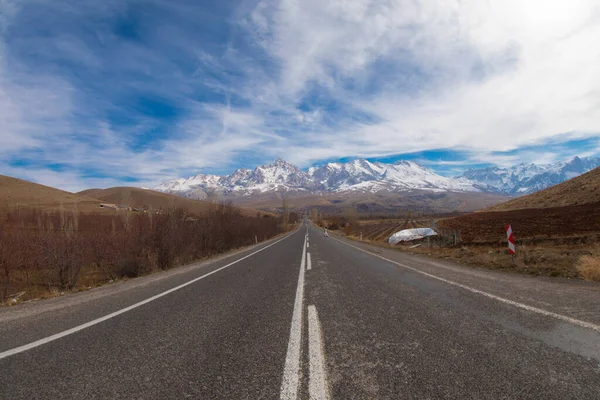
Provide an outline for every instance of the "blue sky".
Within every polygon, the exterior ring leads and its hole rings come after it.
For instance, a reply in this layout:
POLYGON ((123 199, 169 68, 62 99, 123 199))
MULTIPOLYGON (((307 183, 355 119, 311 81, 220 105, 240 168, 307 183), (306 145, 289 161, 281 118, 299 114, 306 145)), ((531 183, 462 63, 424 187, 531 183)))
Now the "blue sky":
POLYGON ((600 53, 595 50, 600 42, 600 9, 594 0, 558 1, 472 1, 344 0, 244 0, 238 1, 128 0, 0 0, 0 172, 69 190, 120 185, 153 186, 164 180, 199 173, 228 173, 239 167, 251 168, 281 157, 304 168, 325 162, 363 157, 373 160, 413 159, 443 174, 453 176, 470 167, 558 161, 574 156, 600 155, 600 53))

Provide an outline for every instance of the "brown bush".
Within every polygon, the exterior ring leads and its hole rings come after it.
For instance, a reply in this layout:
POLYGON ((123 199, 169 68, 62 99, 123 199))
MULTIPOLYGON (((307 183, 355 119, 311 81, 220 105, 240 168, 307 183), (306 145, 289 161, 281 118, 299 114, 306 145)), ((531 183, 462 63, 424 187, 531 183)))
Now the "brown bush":
POLYGON ((577 267, 577 270, 579 274, 583 279, 591 281, 600 281, 600 257, 596 256, 589 255, 585 255, 580 257, 577 267))
POLYGON ((135 277, 158 269, 162 270, 254 243, 256 237, 260 242, 278 234, 281 220, 273 217, 253 217, 243 216, 239 209, 229 204, 216 204, 202 215, 189 215, 181 209, 163 210, 146 213, 124 211, 113 214, 81 214, 74 210, 43 214, 34 210, 21 210, 0 214, 0 299, 5 299, 12 294, 21 291, 28 291, 22 299, 30 298, 49 292, 75 289, 82 279, 89 286, 123 277, 135 277))

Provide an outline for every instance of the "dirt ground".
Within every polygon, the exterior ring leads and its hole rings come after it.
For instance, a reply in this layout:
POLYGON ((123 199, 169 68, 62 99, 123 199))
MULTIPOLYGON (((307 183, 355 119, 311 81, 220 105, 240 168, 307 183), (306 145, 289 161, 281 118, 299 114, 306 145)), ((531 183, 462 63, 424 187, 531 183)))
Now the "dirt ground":
MULTIPOLYGON (((439 237, 431 240, 432 245, 429 249, 425 240, 395 246, 398 250, 450 260, 464 265, 516 272, 534 275, 592 279, 600 273, 589 273, 589 265, 600 265, 600 202, 573 206, 494 212, 478 212, 463 216, 437 220, 434 224, 442 231, 457 232, 460 239, 455 247, 452 242, 439 237), (505 227, 511 223, 516 241, 517 253, 513 261, 507 250, 505 227), (588 274, 582 272, 584 262, 587 266, 588 274)), ((368 224, 364 224, 363 240, 382 246, 388 247, 387 238, 397 230, 412 228, 412 224, 389 222, 368 224)), ((357 229, 349 234, 355 239, 361 238, 357 229)))
POLYGON ((472 243, 486 243, 490 244, 504 242, 506 238, 504 228, 507 224, 511 224, 517 244, 520 240, 539 241, 562 241, 566 244, 575 244, 579 241, 584 243, 596 241, 600 233, 600 202, 581 205, 549 208, 529 209, 499 212, 479 212, 459 217, 445 219, 437 221, 438 226, 446 229, 457 230, 461 232, 462 242, 468 245, 472 243))
MULTIPOLYGON (((506 247, 497 245, 480 245, 470 246, 465 244, 454 247, 442 247, 432 246, 428 248, 426 240, 392 247, 398 251, 428 256, 446 260, 470 267, 491 269, 537 276, 563 277, 570 278, 584 278, 578 268, 583 257, 590 257, 600 260, 600 244, 596 243, 591 244, 587 243, 571 245, 546 243, 547 244, 526 244, 517 246, 517 253, 514 258, 514 262, 506 247)), ((391 246, 384 242, 380 241, 362 240, 369 243, 383 247, 390 248, 391 246)), ((349 236, 356 241, 360 239, 356 236, 349 236)))

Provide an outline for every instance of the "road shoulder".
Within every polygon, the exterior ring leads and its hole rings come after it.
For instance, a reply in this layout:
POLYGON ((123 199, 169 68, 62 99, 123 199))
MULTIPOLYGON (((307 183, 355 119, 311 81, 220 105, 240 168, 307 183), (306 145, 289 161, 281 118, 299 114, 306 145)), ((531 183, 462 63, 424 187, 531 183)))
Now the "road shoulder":
POLYGON ((407 253, 350 239, 336 234, 333 238, 373 254, 442 278, 520 303, 595 324, 600 324, 600 282, 590 282, 577 279, 539 277, 508 273, 464 266, 450 262, 407 253))

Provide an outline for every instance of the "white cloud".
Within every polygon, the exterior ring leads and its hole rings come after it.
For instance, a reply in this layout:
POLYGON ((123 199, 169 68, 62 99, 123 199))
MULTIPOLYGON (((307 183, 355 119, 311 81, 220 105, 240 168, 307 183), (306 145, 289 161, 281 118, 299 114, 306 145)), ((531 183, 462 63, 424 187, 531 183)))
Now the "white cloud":
POLYGON ((477 1, 449 2, 441 0, 424 2, 359 0, 353 1, 262 1, 253 14, 261 44, 281 65, 278 86, 281 94, 294 99, 300 98, 313 82, 320 82, 337 101, 350 103, 356 110, 376 116, 377 123, 358 124, 347 119, 345 129, 330 130, 325 126, 315 129, 314 141, 305 144, 304 164, 321 155, 320 148, 327 143, 330 156, 345 156, 359 148, 358 155, 389 154, 458 146, 489 152, 510 150, 572 132, 587 136, 600 133, 600 25, 600 14, 597 1, 477 1), (379 85, 373 94, 366 85, 358 90, 346 90, 342 84, 344 78, 367 85, 378 72, 377 63, 384 61, 391 65, 379 79, 389 81, 389 85, 379 85), (394 73, 394 66, 400 71, 428 74, 424 82, 417 82, 417 90, 402 90, 403 77, 394 73))
POLYGON ((41 146, 45 140, 49 140, 67 130, 65 117, 73 111, 71 100, 72 87, 65 81, 54 76, 33 73, 18 65, 14 67, 8 67, 4 50, 4 46, 0 38, 0 138, 2 142, 0 149, 0 156, 4 156, 18 150, 41 146))
MULTIPOLYGON (((76 171, 56 171, 46 168, 27 168, 13 167, 0 163, 0 168, 3 174, 41 184, 70 192, 76 192, 91 188, 101 188, 115 186, 126 186, 122 181, 116 178, 95 178, 83 177, 76 171)), ((136 186, 142 186, 143 183, 137 184, 136 182, 136 186)))
MULTIPOLYGON (((326 159, 345 157, 374 157, 444 148, 459 149, 471 154, 464 162, 493 162, 504 165, 522 161, 554 160, 563 154, 528 151, 507 156, 494 153, 552 141, 587 137, 600 134, 600 8, 595 0, 464 1, 360 0, 279 0, 243 1, 227 45, 216 50, 172 20, 159 24, 143 45, 128 41, 116 42, 113 33, 96 30, 100 51, 70 31, 60 36, 35 37, 15 44, 37 54, 47 47, 49 54, 77 65, 86 72, 109 71, 117 80, 104 80, 101 89, 114 96, 104 97, 81 86, 66 71, 41 69, 8 52, 3 33, 19 11, 15 1, 0 0, 0 9, 12 12, 0 14, 0 162, 22 152, 38 151, 39 163, 67 163, 70 172, 56 172, 39 167, 15 168, 5 162, 0 172, 31 176, 34 171, 63 189, 117 182, 121 176, 138 177, 145 186, 200 169, 235 167, 240 154, 251 154, 254 159, 273 159, 279 156, 303 166, 326 159), (135 123, 117 127, 107 116, 112 111, 128 112, 126 106, 113 102, 134 94, 165 97, 183 112, 167 129, 170 134, 137 147, 131 141, 157 128, 156 118, 134 115, 135 123), (195 96, 209 90, 224 100, 199 101, 195 96), (92 181, 82 172, 91 169, 110 178, 92 181)), ((93 13, 109 20, 125 14, 126 2, 87 2, 65 2, 73 22, 86 21, 89 6, 95 7, 93 13)), ((203 23, 200 10, 171 2, 155 2, 190 26, 203 23)))

